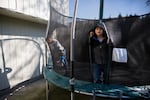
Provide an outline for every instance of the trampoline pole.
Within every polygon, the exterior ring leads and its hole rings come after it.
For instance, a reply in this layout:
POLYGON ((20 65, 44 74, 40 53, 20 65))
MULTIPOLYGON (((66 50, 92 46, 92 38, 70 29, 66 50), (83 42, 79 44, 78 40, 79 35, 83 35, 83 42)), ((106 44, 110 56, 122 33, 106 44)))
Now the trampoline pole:
POLYGON ((111 45, 110 41, 110 37, 105 24, 106 23, 102 22, 103 16, 104 2, 104 0, 100 0, 99 14, 99 23, 102 23, 103 24, 106 31, 106 33, 108 37, 108 41, 107 41, 109 46, 108 55, 109 56, 108 59, 108 63, 107 67, 106 78, 105 76, 106 83, 109 83, 109 72, 111 64, 111 48, 110 43, 111 45))
POLYGON ((95 89, 93 91, 93 100, 96 100, 96 96, 95 89))
POLYGON ((50 87, 49 89, 49 84, 47 80, 46 81, 46 100, 49 100, 50 99, 49 94, 50 96, 50 89, 49 91, 50 87))
POLYGON ((99 11, 99 22, 102 22, 103 16, 103 10, 104 0, 100 0, 100 4, 99 11))
POLYGON ((70 86, 71 92, 71 100, 74 100, 74 83, 75 85, 74 80, 74 46, 75 32, 76 20, 77 10, 78 4, 78 0, 75 0, 74 11, 73 17, 73 21, 71 27, 71 33, 70 37, 71 35, 70 40, 70 58, 71 72, 70 86))

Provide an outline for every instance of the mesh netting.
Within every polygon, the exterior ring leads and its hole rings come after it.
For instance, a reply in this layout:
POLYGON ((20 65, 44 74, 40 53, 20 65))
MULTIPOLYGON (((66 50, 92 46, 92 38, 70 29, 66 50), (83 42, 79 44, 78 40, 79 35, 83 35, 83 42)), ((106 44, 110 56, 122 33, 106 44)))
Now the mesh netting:
MULTIPOLYGON (((112 41, 113 45, 113 47, 118 47, 127 48, 128 58, 128 59, 127 63, 120 63, 112 62, 111 67, 109 71, 110 73, 109 77, 110 81, 110 83, 114 83, 126 85, 140 85, 149 84, 150 82, 150 51, 150 32, 149 28, 150 24, 150 14, 142 16, 123 17, 111 19, 107 19, 103 20, 105 23, 112 41)), ((50 23, 48 35, 52 40, 54 38, 53 43, 49 44, 49 45, 51 52, 55 71, 63 75, 69 76, 70 66, 69 67, 70 57, 70 34, 71 30, 72 18, 59 13, 54 6, 50 5, 50 23), (61 55, 65 55, 66 59, 65 63, 63 66, 60 62, 59 64, 59 59, 61 59, 61 55), (67 60, 67 65, 66 63, 67 60)), ((75 78, 81 80, 92 81, 92 67, 90 67, 89 58, 90 60, 89 53, 88 32, 91 30, 98 21, 97 20, 93 20, 83 19, 78 18, 76 24, 75 45, 74 49, 75 61, 74 65, 75 67, 74 71, 75 75, 75 78)))

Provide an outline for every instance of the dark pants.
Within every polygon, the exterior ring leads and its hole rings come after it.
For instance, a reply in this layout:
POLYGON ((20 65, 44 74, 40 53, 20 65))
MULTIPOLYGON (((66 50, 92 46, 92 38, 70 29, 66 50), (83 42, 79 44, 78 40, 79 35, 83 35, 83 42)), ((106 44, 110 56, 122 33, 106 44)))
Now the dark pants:
POLYGON ((105 83, 106 69, 106 64, 94 64, 93 67, 94 67, 93 70, 93 74, 94 82, 97 83, 105 83))

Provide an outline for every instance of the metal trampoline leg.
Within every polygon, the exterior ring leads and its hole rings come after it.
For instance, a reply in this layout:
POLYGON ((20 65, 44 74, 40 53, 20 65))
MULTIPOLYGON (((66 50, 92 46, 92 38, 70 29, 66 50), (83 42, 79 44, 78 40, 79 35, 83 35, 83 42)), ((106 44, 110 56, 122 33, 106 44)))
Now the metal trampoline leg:
POLYGON ((120 90, 119 95, 120 93, 119 97, 119 100, 122 100, 122 92, 120 90))
POLYGON ((93 91, 93 100, 96 100, 96 96, 95 89, 93 91))
POLYGON ((50 100, 50 89, 48 81, 46 79, 46 100, 50 100))

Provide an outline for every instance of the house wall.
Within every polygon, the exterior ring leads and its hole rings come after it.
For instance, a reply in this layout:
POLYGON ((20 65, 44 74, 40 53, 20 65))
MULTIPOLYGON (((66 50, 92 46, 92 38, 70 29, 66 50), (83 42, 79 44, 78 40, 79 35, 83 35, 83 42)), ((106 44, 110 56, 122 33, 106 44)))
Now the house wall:
POLYGON ((14 11, 25 14, 30 15, 35 17, 39 17, 44 19, 48 19, 48 12, 49 10, 48 7, 49 9, 48 4, 48 0, 0 0, 0 7, 12 10, 13 11, 14 11))
MULTIPOLYGON (((0 0, 0 81, 1 79, 0 86, 0 90, 6 89, 7 88, 11 88, 20 83, 38 76, 42 74, 42 69, 45 65, 46 64, 45 55, 45 42, 46 30, 49 17, 49 1, 47 0, 0 0)), ((69 12, 68 7, 68 0, 52 0, 51 3, 57 8, 58 12, 59 12, 67 16, 69 12)))
MULTIPOLYGON (((47 20, 49 19, 49 2, 50 0, 0 0, 0 8, 5 8, 10 10, 13 11, 27 15, 29 15, 35 17, 36 17, 47 20)), ((69 8, 68 3, 69 5, 69 0, 51 0, 51 3, 56 9, 57 7, 57 11, 65 15, 68 15, 69 13, 69 8)))
POLYGON ((46 25, 44 24, 35 23, 18 19, 13 18, 1 15, 0 16, 0 41, 0 66, 1 71, 0 74, 0 79, 4 80, 0 82, 0 90, 3 89, 15 86, 16 85, 21 82, 25 81, 40 75, 42 74, 42 68, 45 64, 45 46, 44 41, 45 37, 46 25))

